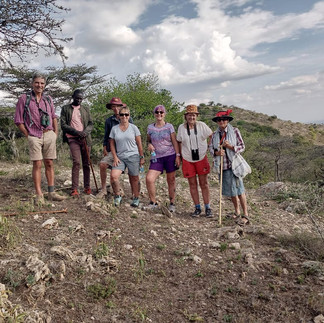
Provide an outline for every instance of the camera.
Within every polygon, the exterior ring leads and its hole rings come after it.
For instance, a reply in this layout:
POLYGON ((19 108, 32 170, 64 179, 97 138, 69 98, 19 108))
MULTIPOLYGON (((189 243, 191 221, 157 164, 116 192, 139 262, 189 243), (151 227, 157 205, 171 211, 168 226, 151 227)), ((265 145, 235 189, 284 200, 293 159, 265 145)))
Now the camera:
POLYGON ((197 149, 193 149, 191 150, 192 160, 195 161, 199 160, 199 150, 197 149))
POLYGON ((41 125, 46 128, 47 127, 50 125, 50 118, 48 114, 42 114, 41 119, 41 125))

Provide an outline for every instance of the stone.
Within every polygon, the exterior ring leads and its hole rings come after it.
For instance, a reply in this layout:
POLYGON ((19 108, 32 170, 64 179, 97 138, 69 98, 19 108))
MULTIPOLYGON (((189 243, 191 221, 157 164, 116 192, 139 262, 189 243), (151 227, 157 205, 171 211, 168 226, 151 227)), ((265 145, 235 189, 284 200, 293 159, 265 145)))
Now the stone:
POLYGON ((34 274, 34 278, 35 282, 38 282, 40 280, 49 280, 51 275, 51 273, 47 265, 43 261, 39 259, 35 256, 30 256, 27 261, 26 263, 26 267, 34 274))
POLYGON ((49 219, 44 222, 41 226, 41 227, 46 229, 50 229, 58 227, 58 221, 53 217, 49 219))

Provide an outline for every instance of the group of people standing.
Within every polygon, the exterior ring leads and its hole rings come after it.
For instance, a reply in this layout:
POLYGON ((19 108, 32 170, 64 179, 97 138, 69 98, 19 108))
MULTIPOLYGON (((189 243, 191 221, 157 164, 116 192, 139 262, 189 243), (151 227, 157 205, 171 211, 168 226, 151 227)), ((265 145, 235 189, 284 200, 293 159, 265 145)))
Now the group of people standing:
MULTIPOLYGON (((147 127, 147 149, 150 153, 150 162, 149 169, 146 175, 146 185, 150 202, 145 208, 151 210, 158 208, 155 183, 160 174, 165 171, 170 202, 168 207, 170 212, 175 212, 176 170, 182 165, 183 176, 188 179, 190 192, 194 205, 194 209, 190 216, 196 217, 200 216, 204 207, 205 217, 214 217, 210 204, 210 192, 208 182, 208 175, 210 171, 210 165, 207 156, 208 147, 214 158, 214 166, 218 169, 222 158, 223 170, 223 195, 231 197, 235 210, 232 217, 242 224, 247 224, 249 220, 243 181, 234 175, 231 166, 234 154, 244 151, 244 142, 238 129, 233 127, 228 123, 233 119, 229 110, 218 112, 213 119, 219 126, 214 133, 204 122, 196 120, 199 115, 197 105, 188 105, 185 110, 184 117, 184 123, 179 126, 177 134, 172 124, 165 121, 166 109, 162 104, 153 108, 154 122, 147 127), (204 204, 203 209, 200 204, 198 187, 200 187, 204 204), (243 211, 241 216, 240 205, 243 211)), ((140 167, 144 165, 145 161, 140 131, 131 118, 130 109, 119 98, 113 97, 105 107, 112 110, 114 114, 106 119, 103 146, 103 157, 100 164, 101 191, 97 194, 97 198, 103 198, 107 193, 107 167, 111 168, 110 181, 113 190, 115 206, 119 206, 123 199, 119 180, 120 176, 127 168, 132 194, 131 206, 138 207, 140 202, 139 177, 140 167)), ((56 157, 56 141, 58 129, 57 117, 55 114, 52 100, 44 95, 45 79, 42 75, 38 74, 33 76, 31 93, 22 95, 17 104, 15 118, 15 123, 24 135, 28 138, 30 157, 33 162, 33 178, 36 191, 36 202, 43 202, 43 195, 41 190, 40 175, 42 159, 45 165, 45 172, 48 183, 48 198, 55 200, 61 200, 65 198, 54 191, 54 176, 53 161, 56 157), (48 123, 43 122, 45 115, 48 123)), ((82 159, 84 183, 84 194, 91 194, 89 155, 91 147, 91 132, 93 128, 93 122, 88 108, 81 105, 84 95, 81 90, 75 90, 72 96, 72 103, 63 107, 61 111, 61 126, 63 133, 63 141, 68 143, 73 163, 72 170, 72 187, 71 196, 75 197, 79 196, 79 173, 82 159)))

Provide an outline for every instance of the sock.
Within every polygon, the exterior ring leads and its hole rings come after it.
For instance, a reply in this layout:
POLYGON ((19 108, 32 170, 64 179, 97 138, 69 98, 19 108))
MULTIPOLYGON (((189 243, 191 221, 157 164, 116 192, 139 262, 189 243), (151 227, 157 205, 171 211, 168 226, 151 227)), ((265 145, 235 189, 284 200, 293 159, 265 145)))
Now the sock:
POLYGON ((210 208, 210 204, 205 204, 205 209, 209 209, 210 208))
POLYGON ((54 192, 54 186, 48 186, 48 191, 49 193, 54 192))
POLYGON ((195 205, 196 210, 197 209, 201 209, 201 208, 200 204, 196 204, 198 205, 195 205))

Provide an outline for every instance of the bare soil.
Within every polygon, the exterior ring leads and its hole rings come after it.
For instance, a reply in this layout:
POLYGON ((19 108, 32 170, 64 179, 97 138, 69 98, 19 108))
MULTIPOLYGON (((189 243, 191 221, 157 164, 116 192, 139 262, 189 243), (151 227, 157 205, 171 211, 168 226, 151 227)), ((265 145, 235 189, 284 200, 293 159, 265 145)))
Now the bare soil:
MULTIPOLYGON (((324 313, 324 279, 323 262, 316 261, 316 270, 309 270, 306 262, 315 260, 295 246, 283 244, 283 237, 292 237, 296 233, 318 234, 314 225, 306 214, 296 214, 282 210, 275 201, 269 200, 259 191, 247 190, 251 220, 251 224, 241 228, 224 216, 232 211, 231 201, 222 199, 223 218, 221 227, 218 219, 219 201, 219 187, 215 175, 210 175, 210 181, 214 219, 192 218, 188 215, 193 209, 187 183, 181 176, 177 177, 177 212, 170 216, 164 211, 153 213, 129 206, 130 195, 127 177, 123 177, 125 195, 122 205, 118 209, 113 206, 111 194, 105 201, 81 194, 80 198, 68 198, 62 202, 48 203, 41 207, 32 205, 33 188, 30 165, 6 164, 0 165, 1 182, 0 207, 1 215, 7 214, 12 225, 18 227, 21 233, 21 239, 15 238, 16 245, 10 248, 1 239, 0 268, 0 281, 9 293, 9 303, 2 303, 2 313, 17 306, 16 313, 23 313, 25 322, 264 322, 313 322, 314 318, 324 313), (31 258, 38 259, 42 273, 40 279, 30 264, 31 258), (54 217, 57 222, 52 226, 42 227, 43 222, 54 217), (67 213, 50 213, 66 209, 67 213)), ((56 186, 62 194, 68 195, 70 189, 63 184, 70 179, 70 170, 56 167, 56 186)), ((161 205, 167 204, 167 193, 165 180, 162 176, 156 187, 161 205)), ((149 202, 144 187, 142 187, 141 207, 149 202)), ((317 218, 317 230, 324 230, 323 218, 317 218)))

